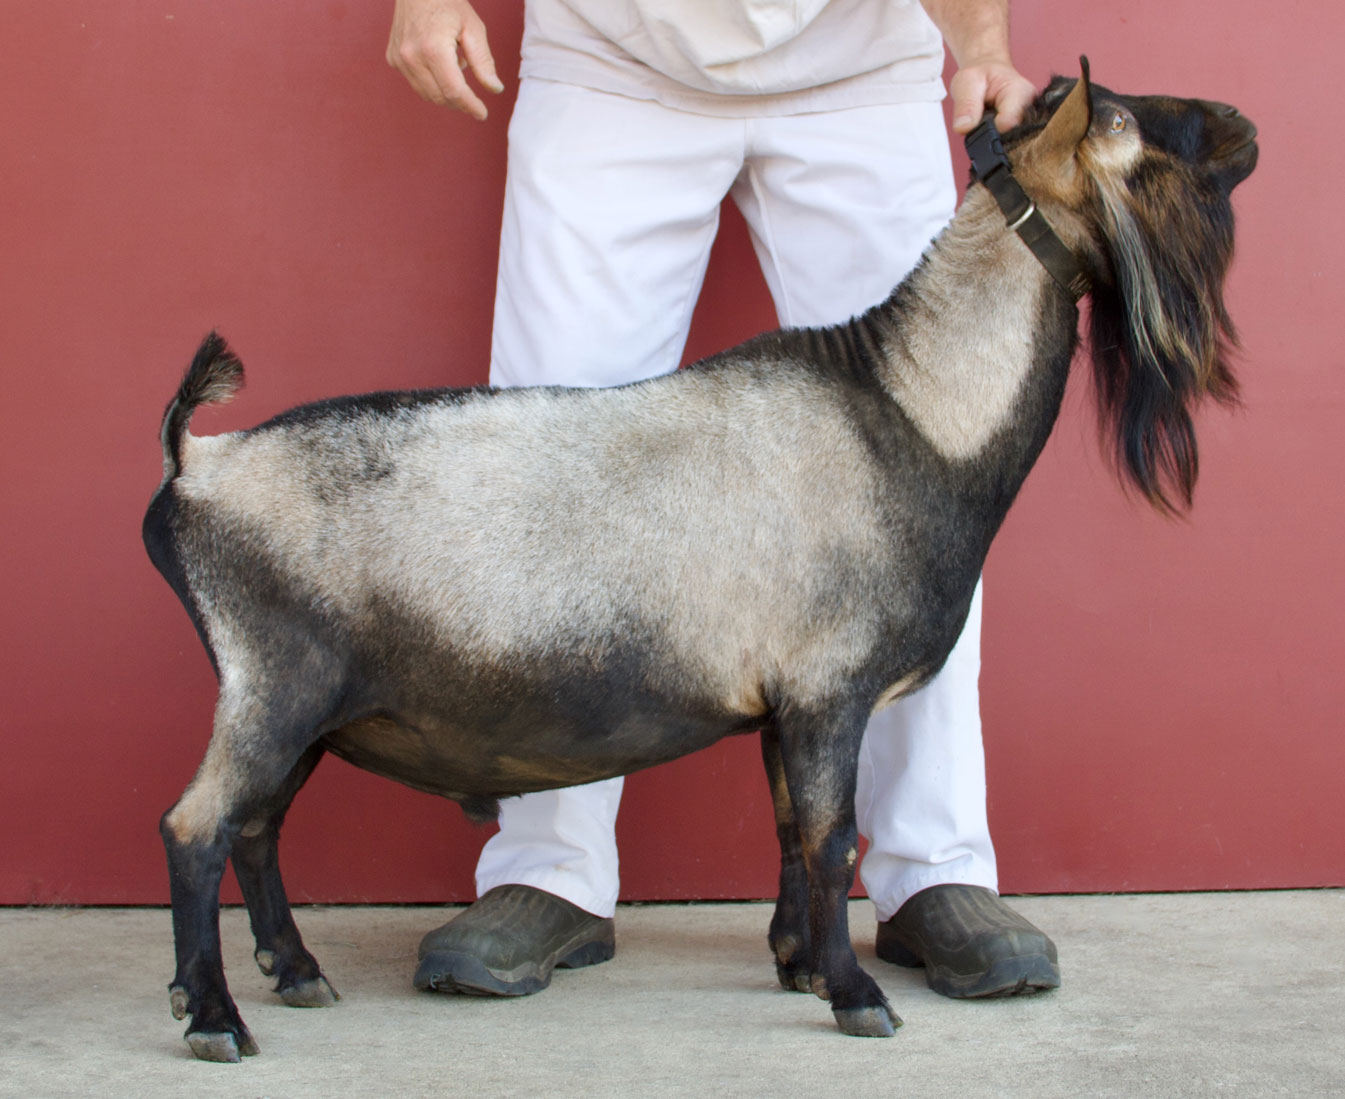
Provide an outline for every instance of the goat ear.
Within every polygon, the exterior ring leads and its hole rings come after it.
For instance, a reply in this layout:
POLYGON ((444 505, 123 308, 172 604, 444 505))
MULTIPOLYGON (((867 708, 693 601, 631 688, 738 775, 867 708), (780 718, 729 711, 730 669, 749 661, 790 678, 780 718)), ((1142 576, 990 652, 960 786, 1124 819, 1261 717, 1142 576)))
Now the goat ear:
POLYGON ((1092 123, 1092 107, 1089 63, 1086 57, 1080 57, 1081 76, 1048 122, 1039 141, 1038 148, 1044 156, 1057 162, 1062 168, 1072 162, 1075 152, 1086 136, 1092 123))

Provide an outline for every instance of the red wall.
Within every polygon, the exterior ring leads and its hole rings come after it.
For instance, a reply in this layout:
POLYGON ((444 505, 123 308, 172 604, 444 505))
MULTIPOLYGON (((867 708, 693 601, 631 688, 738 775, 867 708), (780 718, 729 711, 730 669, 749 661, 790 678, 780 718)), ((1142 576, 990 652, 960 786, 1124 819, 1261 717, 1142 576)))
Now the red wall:
MULTIPOLYGON (((159 477, 158 417, 201 334, 218 324, 250 365, 250 387, 231 409, 200 416, 200 431, 250 424, 300 400, 367 388, 478 382, 485 374, 507 104, 481 127, 421 104, 382 62, 390 3, 12 0, 1 47, 0 369, 4 378, 0 683, 0 902, 165 902, 167 893, 155 821, 189 779, 209 735, 213 678, 186 617, 139 547, 139 517, 159 477)), ((1345 884, 1341 644, 1345 515, 1339 486, 1342 395, 1337 319, 1342 283, 1341 148, 1331 104, 1344 19, 1337 4, 1284 3, 1270 20, 1251 0, 1140 0, 1109 6, 1021 0, 1015 10, 1018 63, 1039 83, 1088 52, 1098 81, 1125 91, 1164 91, 1232 100, 1262 127, 1262 166, 1237 195, 1241 247, 1229 294, 1243 337, 1244 411, 1203 418, 1204 471, 1192 520, 1164 522, 1123 497, 1100 457, 1082 384, 994 550, 987 569, 984 695, 992 820, 1006 891, 1201 889, 1345 884)), ((295 898, 318 901, 467 898, 480 833, 454 807, 328 761, 297 801, 286 836, 287 873, 295 898)), ((774 838, 754 741, 747 737, 631 780, 620 824, 626 897, 769 896, 774 887, 774 838)), ((707 353, 773 324, 740 222, 727 217, 690 349, 707 353)), ((482 3, 506 79, 514 78, 521 16, 515 3, 482 3)))

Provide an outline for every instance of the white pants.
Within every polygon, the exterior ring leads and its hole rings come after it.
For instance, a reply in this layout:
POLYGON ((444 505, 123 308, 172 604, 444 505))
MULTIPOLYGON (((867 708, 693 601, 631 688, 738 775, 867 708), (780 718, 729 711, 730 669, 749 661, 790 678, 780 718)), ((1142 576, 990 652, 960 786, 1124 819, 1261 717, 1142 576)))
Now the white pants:
MULTIPOLYGON (((712 118, 566 84, 524 79, 510 125, 508 170, 494 321, 491 380, 495 385, 611 386, 671 371, 678 366, 718 223, 720 201, 730 193, 745 218, 782 326, 839 323, 886 297, 951 215, 956 200, 942 110, 936 103, 900 104, 806 115, 745 119, 712 118)), ((978 696, 980 587, 967 624, 943 672, 922 691, 874 715, 862 744, 856 805, 859 828, 871 843, 859 872, 882 921, 922 888, 955 881, 997 888, 995 858, 988 832, 978 696)), ((476 873, 478 893, 505 883, 527 884, 558 895, 599 916, 612 916, 620 887, 614 830, 622 779, 504 800, 498 833, 485 844, 476 873)))

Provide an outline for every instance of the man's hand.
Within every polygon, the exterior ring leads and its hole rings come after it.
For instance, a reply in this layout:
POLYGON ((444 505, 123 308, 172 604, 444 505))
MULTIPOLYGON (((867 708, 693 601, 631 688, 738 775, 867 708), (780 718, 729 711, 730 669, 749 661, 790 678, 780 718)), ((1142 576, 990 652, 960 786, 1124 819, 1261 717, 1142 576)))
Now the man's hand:
POLYGON ((942 34, 959 68, 949 84, 953 102, 953 129, 965 135, 978 125, 987 105, 995 107, 998 129, 1006 130, 1021 123, 1025 110, 1036 97, 1033 85, 1016 71, 1010 56, 1008 0, 921 0, 922 5, 942 34))
POLYGON ((488 114, 486 106, 468 84, 463 70, 469 69, 483 88, 497 95, 503 91, 487 41, 485 26, 467 0, 397 0, 386 57, 389 65, 401 72, 419 95, 430 102, 460 110, 479 120, 484 120, 488 114))
POLYGON ((960 134, 967 134, 980 122, 986 106, 992 106, 997 112, 997 128, 1003 132, 1021 123, 1026 108, 1034 101, 1036 92, 1032 83, 1018 73, 1011 63, 1006 60, 971 64, 959 68, 950 82, 950 91, 953 101, 953 129, 960 134))

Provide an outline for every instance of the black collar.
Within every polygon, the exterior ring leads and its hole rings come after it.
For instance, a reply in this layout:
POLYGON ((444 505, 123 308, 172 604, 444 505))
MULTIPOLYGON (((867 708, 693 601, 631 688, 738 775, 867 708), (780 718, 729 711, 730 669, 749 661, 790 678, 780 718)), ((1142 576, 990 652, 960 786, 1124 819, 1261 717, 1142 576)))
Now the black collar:
POLYGON ((1064 291, 1076 302, 1089 290, 1090 280, 1077 259, 1063 243, 1014 177, 991 113, 987 113, 983 121, 966 136, 965 143, 975 176, 991 193, 1004 213, 1008 227, 1015 231, 1064 291))

